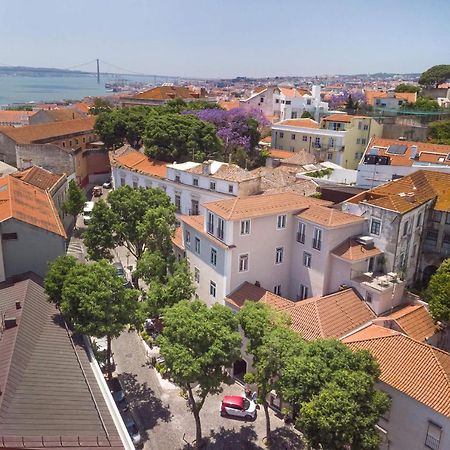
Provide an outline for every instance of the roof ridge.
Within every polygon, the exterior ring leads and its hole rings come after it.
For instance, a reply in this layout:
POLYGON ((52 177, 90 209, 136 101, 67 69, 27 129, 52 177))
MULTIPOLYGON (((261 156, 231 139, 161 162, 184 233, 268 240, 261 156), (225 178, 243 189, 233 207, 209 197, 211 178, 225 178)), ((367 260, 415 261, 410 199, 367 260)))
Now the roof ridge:
POLYGON ((236 197, 235 199, 232 207, 227 218, 227 220, 231 219, 234 211, 236 207, 239 197, 236 197))
POLYGON ((49 189, 44 191, 46 193, 50 206, 56 220, 57 225, 61 235, 65 238, 67 239, 67 236, 63 225, 60 217, 56 209, 54 204, 53 199, 50 195, 49 189))

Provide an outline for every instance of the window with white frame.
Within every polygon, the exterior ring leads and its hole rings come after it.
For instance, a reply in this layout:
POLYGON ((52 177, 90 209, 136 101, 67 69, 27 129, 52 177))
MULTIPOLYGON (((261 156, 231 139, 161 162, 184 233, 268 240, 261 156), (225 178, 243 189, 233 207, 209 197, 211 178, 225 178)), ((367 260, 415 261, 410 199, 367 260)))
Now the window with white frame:
POLYGON ((381 231, 381 220, 376 218, 372 218, 371 220, 370 227, 370 233, 375 235, 379 236, 381 231))
POLYGON ((228 188, 229 193, 233 193, 234 191, 234 187, 231 183, 230 185, 229 183, 228 188))
POLYGON ((328 161, 332 161, 333 157, 333 154, 332 153, 328 153, 327 155, 327 159, 328 161))
POLYGON ((199 184, 199 179, 197 178, 193 178, 193 186, 198 186, 199 184))
POLYGON ((318 228, 314 228, 314 233, 312 245, 313 248, 320 251, 321 250, 322 238, 322 230, 318 228))
POLYGON ((214 215, 210 212, 209 211, 208 216, 207 229, 208 233, 213 234, 214 234, 214 215))
POLYGON ((365 301, 368 303, 372 303, 372 298, 373 300, 372 294, 370 292, 366 292, 365 301))
POLYGON ((429 420, 428 425, 427 433, 425 441, 425 446, 433 450, 439 450, 440 442, 441 441, 442 427, 430 421, 429 420))
POLYGON ((240 234, 243 235, 249 235, 250 233, 250 220, 242 220, 240 223, 240 234))
POLYGON ((281 137, 279 138, 284 138, 284 133, 282 132, 280 132, 279 136, 281 137))
POLYGON ((225 223, 223 219, 219 217, 218 218, 217 236, 220 240, 223 240, 224 238, 224 223, 225 223))
POLYGON ((297 236, 297 242, 304 244, 305 240, 306 224, 302 222, 299 222, 297 236))
POLYGON ((311 267, 312 255, 310 253, 306 252, 304 252, 303 255, 303 262, 304 266, 309 268, 311 267))
POLYGON ((275 285, 273 291, 273 293, 277 295, 281 295, 281 285, 275 285))
POLYGON ((422 220, 422 213, 420 212, 417 217, 416 227, 420 227, 422 220))
POLYGON ((403 236, 406 236, 408 233, 409 221, 407 221, 404 223, 403 230, 403 236))
POLYGON ((286 228, 286 215, 278 215, 277 218, 277 229, 282 229, 286 228))
POLYGON ((361 139, 359 138, 356 139, 356 144, 361 144, 361 139))
POLYGON ((210 295, 215 298, 216 296, 216 283, 214 281, 210 280, 210 295))
POLYGON ((211 248, 210 261, 213 266, 216 266, 217 264, 217 250, 215 248, 211 248))
POLYGON ((308 138, 307 136, 303 136, 302 139, 303 142, 307 142, 308 138))
POLYGON ((177 174, 175 176, 175 182, 180 183, 181 179, 180 181, 180 176, 181 175, 177 174))
POLYGON ((297 299, 302 300, 308 298, 308 287, 302 284, 300 284, 299 294, 299 298, 297 299))
POLYGON ((195 252, 199 254, 201 249, 200 243, 200 239, 197 237, 195 237, 195 252))
POLYGON ((196 267, 194 267, 194 281, 197 283, 201 282, 200 281, 200 270, 196 267))
POLYGON ((320 147, 321 144, 320 137, 315 137, 314 145, 317 147, 320 147))
POLYGON ((292 133, 291 136, 291 140, 295 140, 296 138, 296 137, 295 133, 292 133))
POLYGON ((189 246, 191 242, 191 235, 189 231, 186 231, 185 236, 186 244, 189 246))
POLYGON ((175 200, 176 212, 181 212, 181 195, 179 194, 175 194, 175 200))
POLYGON ((210 190, 215 190, 216 188, 216 183, 212 181, 210 183, 210 190))
POLYGON ((283 247, 277 247, 276 250, 276 258, 275 263, 277 264, 281 264, 283 261, 283 255, 284 251, 283 247))
POLYGON ((248 271, 248 258, 249 260, 248 254, 244 254, 239 256, 239 272, 243 272, 248 271))

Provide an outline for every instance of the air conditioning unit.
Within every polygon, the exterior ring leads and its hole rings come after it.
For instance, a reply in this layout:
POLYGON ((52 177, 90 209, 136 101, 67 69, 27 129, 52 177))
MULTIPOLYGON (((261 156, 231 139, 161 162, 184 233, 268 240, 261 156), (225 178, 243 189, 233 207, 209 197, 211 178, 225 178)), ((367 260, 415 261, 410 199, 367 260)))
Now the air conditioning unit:
POLYGON ((370 236, 359 236, 356 240, 359 244, 363 245, 366 249, 369 249, 374 247, 374 239, 370 236))

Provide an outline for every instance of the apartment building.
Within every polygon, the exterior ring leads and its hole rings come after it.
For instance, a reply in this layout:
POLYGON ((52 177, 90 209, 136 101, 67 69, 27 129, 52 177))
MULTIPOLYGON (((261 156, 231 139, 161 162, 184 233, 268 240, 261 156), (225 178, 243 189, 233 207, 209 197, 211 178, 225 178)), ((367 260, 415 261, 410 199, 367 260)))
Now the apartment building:
POLYGON ((409 175, 418 170, 423 169, 434 171, 450 173, 450 145, 444 145, 412 141, 375 137, 370 140, 358 165, 357 182, 357 186, 369 189, 391 181, 403 176, 409 175))
POLYGON ((328 112, 328 103, 321 101, 320 90, 320 86, 312 86, 311 93, 304 89, 287 86, 260 86, 254 91, 250 97, 239 102, 240 107, 246 109, 260 109, 266 117, 275 121, 291 119, 299 119, 304 112, 309 112, 317 121, 323 115, 328 112))
POLYGON ((292 192, 232 199, 204 204, 204 215, 191 217, 185 216, 181 217, 184 247, 197 288, 196 295, 210 305, 217 302, 223 303, 225 297, 243 283, 248 282, 293 300, 299 300, 329 293, 330 275, 332 268, 331 250, 347 239, 362 234, 366 219, 329 208, 329 203, 292 192))
POLYGON ((203 212, 202 204, 223 199, 256 194, 260 192, 260 175, 245 170, 236 165, 210 160, 202 163, 190 162, 169 164, 149 158, 141 152, 133 149, 129 146, 125 146, 110 155, 110 162, 112 170, 112 181, 114 187, 128 185, 134 188, 143 187, 161 188, 165 191, 177 208, 177 213, 185 215, 197 215, 203 212))
POLYGON ((367 104, 379 110, 397 110, 401 108, 409 103, 415 103, 417 100, 417 93, 400 93, 383 91, 375 90, 366 90, 365 93, 367 104))
POLYGON ((381 136, 382 126, 374 119, 363 116, 352 116, 345 114, 334 114, 324 118, 320 124, 310 119, 286 120, 272 126, 272 148, 297 152, 303 149, 312 154, 320 161, 330 161, 348 169, 356 169, 359 161, 369 141, 372 136, 381 136))
POLYGON ((399 272, 409 286, 420 280, 426 282, 442 261, 450 255, 450 174, 423 170, 419 170, 407 176, 364 192, 349 199, 343 204, 343 210, 364 217, 368 219, 368 235, 372 237, 375 245, 384 253, 383 266, 386 273, 399 272))

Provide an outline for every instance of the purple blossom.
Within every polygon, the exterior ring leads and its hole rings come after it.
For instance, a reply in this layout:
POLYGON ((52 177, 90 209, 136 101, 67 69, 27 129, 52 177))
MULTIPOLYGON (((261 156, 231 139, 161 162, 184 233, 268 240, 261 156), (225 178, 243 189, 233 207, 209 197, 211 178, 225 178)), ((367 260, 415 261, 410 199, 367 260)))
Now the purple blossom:
POLYGON ((343 90, 337 94, 333 94, 329 101, 329 107, 332 109, 340 108, 344 107, 347 102, 350 95, 351 95, 353 101, 357 102, 361 105, 366 103, 365 95, 361 90, 355 89, 349 90, 343 90))

